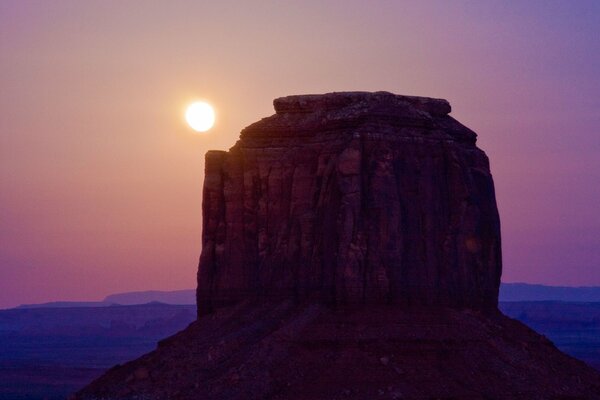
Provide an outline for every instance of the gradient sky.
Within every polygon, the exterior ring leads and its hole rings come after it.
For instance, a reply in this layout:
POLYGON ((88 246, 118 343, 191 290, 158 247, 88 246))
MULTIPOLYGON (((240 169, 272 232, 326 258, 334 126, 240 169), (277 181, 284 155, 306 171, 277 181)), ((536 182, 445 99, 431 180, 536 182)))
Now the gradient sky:
POLYGON ((45 1, 5 0, 0 2, 0 307, 55 300, 96 300, 115 291, 193 288, 201 242, 201 198, 204 152, 232 147, 243 127, 273 113, 272 99, 283 95, 348 90, 386 90, 394 93, 447 98, 453 106, 453 116, 480 134, 478 144, 490 156, 502 221, 504 265, 503 280, 562 285, 600 285, 600 1, 416 1, 412 2, 322 1, 283 2, 193 1, 45 1), (201 97, 217 107, 217 125, 208 134, 196 135, 183 122, 185 104, 201 97))

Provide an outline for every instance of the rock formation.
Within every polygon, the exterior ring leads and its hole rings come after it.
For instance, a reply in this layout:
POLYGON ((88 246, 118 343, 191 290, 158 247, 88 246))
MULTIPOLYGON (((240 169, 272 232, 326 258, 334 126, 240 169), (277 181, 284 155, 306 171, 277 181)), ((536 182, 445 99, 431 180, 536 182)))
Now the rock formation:
POLYGON ((336 304, 374 303, 496 308, 501 270, 500 229, 493 184, 486 155, 475 146, 476 134, 449 116, 450 106, 446 100, 395 95, 385 92, 348 92, 278 98, 274 102, 276 114, 243 129, 241 138, 229 152, 211 151, 207 153, 203 202, 203 248, 199 266, 197 301, 200 315, 220 306, 251 298, 313 298, 336 304))
POLYGON ((497 311, 497 298, 501 272, 500 227, 488 158, 475 146, 476 134, 449 116, 450 106, 445 100, 377 93, 352 92, 286 97, 274 101, 276 113, 244 129, 237 144, 227 152, 212 151, 207 154, 203 202, 203 246, 198 275, 198 319, 185 330, 159 343, 157 350, 127 364, 113 368, 75 395, 76 399, 202 399, 210 400, 309 399, 424 399, 435 398, 538 399, 561 398, 600 399, 600 373, 557 350, 550 341, 497 311))

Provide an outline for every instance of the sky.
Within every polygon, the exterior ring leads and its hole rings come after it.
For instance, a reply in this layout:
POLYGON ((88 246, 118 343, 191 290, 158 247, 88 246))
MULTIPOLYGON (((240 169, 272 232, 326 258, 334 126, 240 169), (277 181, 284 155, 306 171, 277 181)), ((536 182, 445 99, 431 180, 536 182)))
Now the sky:
POLYGON ((453 116, 479 134, 478 144, 490 157, 502 224, 503 281, 575 286, 600 285, 600 1, 261 1, 221 1, 0 0, 0 307, 57 300, 97 300, 116 292, 153 289, 166 290, 194 288, 198 259, 201 249, 201 207, 204 153, 210 149, 229 149, 238 138, 241 128, 273 113, 272 99, 285 95, 352 90, 381 91, 449 99, 453 116), (185 105, 199 98, 214 104, 218 118, 214 129, 197 135, 184 122, 185 105))

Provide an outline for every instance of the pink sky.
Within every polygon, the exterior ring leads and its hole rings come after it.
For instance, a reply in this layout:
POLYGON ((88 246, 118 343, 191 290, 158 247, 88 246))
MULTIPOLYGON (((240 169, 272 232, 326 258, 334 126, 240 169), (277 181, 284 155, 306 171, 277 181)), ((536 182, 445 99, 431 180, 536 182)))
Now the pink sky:
POLYGON ((408 2, 324 1, 307 2, 89 1, 4 1, 0 4, 0 307, 55 300, 95 300, 117 291, 193 288, 201 242, 201 198, 204 153, 210 149, 227 149, 233 145, 243 127, 273 113, 272 99, 283 95, 348 90, 387 90, 395 93, 447 98, 453 104, 453 116, 479 133, 479 145, 491 158, 502 222, 504 265, 503 280, 562 285, 600 285, 600 1, 481 2, 463 1, 408 2), (197 98, 209 100, 217 109, 217 126, 205 135, 194 134, 183 122, 184 105, 197 98))

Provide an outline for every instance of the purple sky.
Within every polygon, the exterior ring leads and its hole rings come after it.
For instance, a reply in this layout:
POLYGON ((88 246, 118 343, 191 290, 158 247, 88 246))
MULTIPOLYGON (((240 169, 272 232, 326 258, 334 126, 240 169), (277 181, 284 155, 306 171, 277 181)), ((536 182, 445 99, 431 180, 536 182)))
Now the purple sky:
POLYGON ((243 126, 273 113, 272 99, 282 95, 348 90, 381 90, 449 99, 455 117, 479 133, 479 145, 491 158, 502 222, 504 265, 503 280, 563 285, 600 285, 600 1, 417 1, 411 2, 323 1, 306 2, 170 1, 3 1, 0 7, 0 307, 54 300, 94 300, 116 291, 193 288, 201 242, 201 192, 205 151, 232 147, 243 126), (217 126, 205 135, 194 134, 183 122, 184 105, 197 98, 206 99, 217 107, 217 126))

